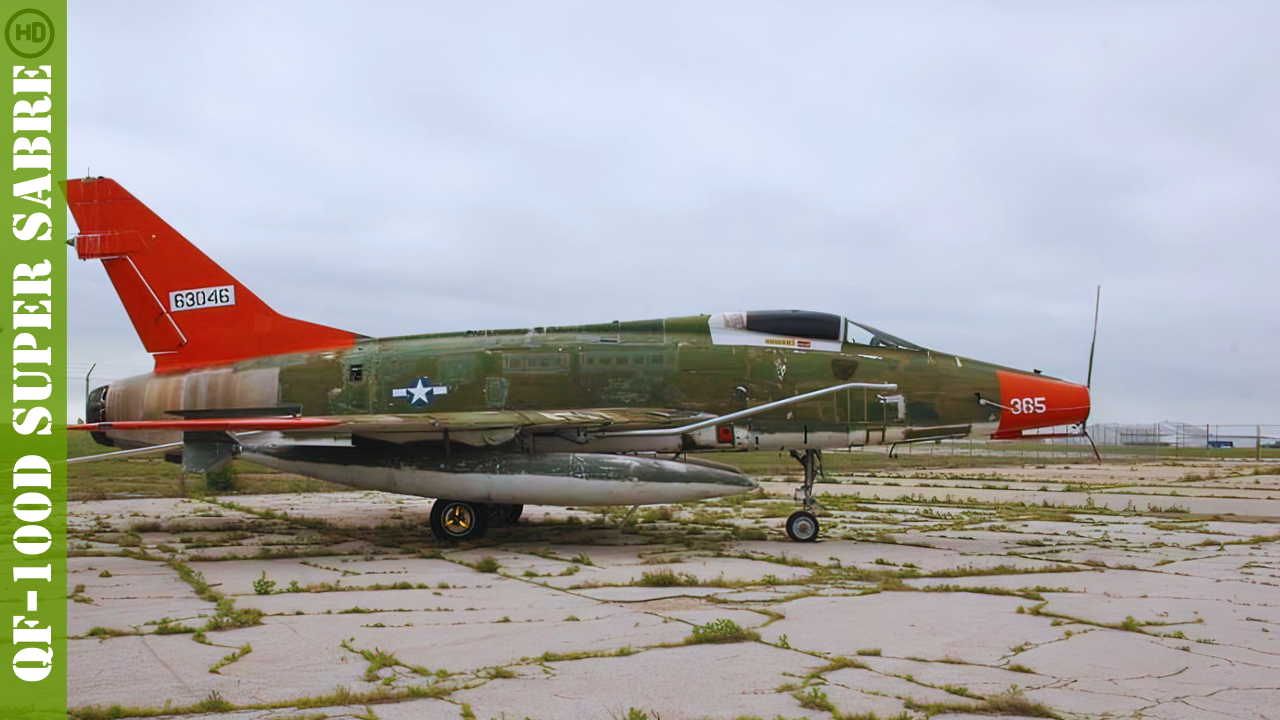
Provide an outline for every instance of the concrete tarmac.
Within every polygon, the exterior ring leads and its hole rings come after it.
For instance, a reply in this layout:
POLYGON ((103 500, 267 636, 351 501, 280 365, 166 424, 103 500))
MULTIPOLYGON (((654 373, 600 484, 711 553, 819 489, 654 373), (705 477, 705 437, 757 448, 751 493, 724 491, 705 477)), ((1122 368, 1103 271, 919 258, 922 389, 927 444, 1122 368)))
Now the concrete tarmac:
POLYGON ((627 508, 597 510, 529 507, 518 526, 494 530, 480 543, 452 547, 433 540, 427 525, 430 500, 364 492, 231 496, 203 499, 115 499, 71 503, 70 703, 80 717, 477 719, 936 718, 1014 717, 1208 719, 1280 718, 1280 475, 1247 462, 1196 466, 1051 467, 881 474, 821 484, 823 535, 820 543, 792 544, 781 530, 796 483, 766 482, 761 494, 717 502, 643 508, 630 525, 618 527, 627 508))

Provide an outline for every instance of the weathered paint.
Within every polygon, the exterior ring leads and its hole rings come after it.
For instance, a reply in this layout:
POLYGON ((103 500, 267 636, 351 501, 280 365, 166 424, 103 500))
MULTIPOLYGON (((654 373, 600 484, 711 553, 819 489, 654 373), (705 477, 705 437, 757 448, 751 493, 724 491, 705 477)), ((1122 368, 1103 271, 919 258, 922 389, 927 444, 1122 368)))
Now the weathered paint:
MULTIPOLYGON (((1088 398, 1081 386, 930 350, 841 343, 839 351, 803 350, 782 346, 727 345, 714 343, 708 315, 626 323, 442 334, 368 340, 349 350, 259 358, 224 367, 142 376, 111 384, 104 420, 169 419, 190 409, 296 407, 303 416, 336 417, 384 415, 404 420, 417 416, 495 411, 544 412, 575 408, 649 408, 720 415, 845 382, 897 383, 894 394, 854 389, 754 417, 742 423, 743 449, 832 448, 941 437, 988 436, 994 423, 1002 430, 1079 422, 1087 414, 1088 398), (396 393, 423 377, 448 389, 426 405, 416 405, 396 393), (1006 403, 1013 392, 1046 399, 1046 411, 1023 413, 1014 421, 1006 403)), ((671 443, 625 443, 616 441, 599 444, 600 451, 677 450, 671 443)), ((557 450, 590 438, 567 440, 560 433, 543 440, 557 450)), ((726 449, 707 433, 689 449, 726 449)), ((366 434, 394 440, 396 428, 383 426, 366 434)), ((176 434, 152 434, 148 442, 174 441, 176 434)), ((444 439, 429 433, 415 439, 444 439)), ((121 435, 122 446, 134 439, 121 435)))
POLYGON ((581 326, 463 332, 376 339, 281 316, 112 180, 98 177, 67 182, 68 202, 82 232, 74 244, 81 259, 102 259, 145 347, 155 355, 157 373, 122 380, 91 394, 86 412, 96 439, 128 448, 179 442, 184 431, 229 418, 226 429, 291 427, 289 443, 270 445, 256 437, 246 452, 268 463, 291 463, 295 471, 357 485, 466 499, 468 481, 491 502, 537 502, 553 496, 578 504, 586 497, 664 502, 672 490, 628 495, 634 487, 676 485, 695 495, 724 484, 682 465, 601 454, 739 449, 818 449, 968 436, 1001 436, 1087 418, 1089 393, 1080 386, 933 351, 833 314, 795 311, 739 312, 581 326), (682 427, 689 418, 719 417, 802 395, 805 400, 752 415, 730 425, 663 437, 609 435, 628 430, 682 427), (574 461, 604 468, 620 462, 636 477, 601 479, 577 471, 574 461), (307 429, 248 419, 297 416, 339 422, 307 429), (548 477, 573 490, 572 494, 512 495, 517 484, 542 493, 548 477), (807 394, 849 383, 892 385, 897 389, 843 388, 810 399, 807 394), (345 450, 296 443, 325 436, 343 439, 345 450), (102 424, 164 420, 160 428, 102 424), (458 458, 470 458, 475 467, 463 469, 458 458), (525 467, 512 475, 500 468, 525 467))
POLYGON ((624 455, 574 453, 528 454, 511 447, 498 452, 454 447, 448 454, 437 443, 424 446, 364 446, 348 443, 324 443, 302 444, 279 438, 247 443, 241 456, 267 466, 359 488, 435 498, 441 497, 472 502, 565 505, 628 505, 692 501, 745 493, 756 488, 755 482, 736 472, 703 465, 624 455))

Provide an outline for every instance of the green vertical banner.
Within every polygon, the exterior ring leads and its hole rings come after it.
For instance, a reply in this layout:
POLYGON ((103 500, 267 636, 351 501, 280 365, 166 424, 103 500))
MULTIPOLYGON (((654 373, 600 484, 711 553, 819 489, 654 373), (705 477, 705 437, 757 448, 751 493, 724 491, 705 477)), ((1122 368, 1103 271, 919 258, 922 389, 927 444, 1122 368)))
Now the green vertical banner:
POLYGON ((67 634, 66 350, 67 212, 60 186, 67 164, 66 101, 66 1, 0 0, 0 17, 4 22, 4 90, 11 119, 3 124, 5 138, 0 147, 12 150, 11 160, 0 163, 0 198, 8 224, 0 241, 0 268, 6 301, 0 316, 0 336, 5 346, 6 381, 11 387, 0 391, 4 408, 0 437, 0 465, 3 469, 4 499, 0 503, 0 645, 0 718, 66 718, 68 677, 67 634))

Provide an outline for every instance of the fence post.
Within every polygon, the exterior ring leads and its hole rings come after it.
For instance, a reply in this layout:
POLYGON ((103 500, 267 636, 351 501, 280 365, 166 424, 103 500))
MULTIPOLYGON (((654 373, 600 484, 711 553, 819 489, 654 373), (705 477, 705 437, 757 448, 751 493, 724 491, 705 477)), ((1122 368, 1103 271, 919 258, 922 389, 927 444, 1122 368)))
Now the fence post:
POLYGON ((1261 462, 1261 437, 1260 424, 1255 427, 1255 439, 1256 461, 1261 462))

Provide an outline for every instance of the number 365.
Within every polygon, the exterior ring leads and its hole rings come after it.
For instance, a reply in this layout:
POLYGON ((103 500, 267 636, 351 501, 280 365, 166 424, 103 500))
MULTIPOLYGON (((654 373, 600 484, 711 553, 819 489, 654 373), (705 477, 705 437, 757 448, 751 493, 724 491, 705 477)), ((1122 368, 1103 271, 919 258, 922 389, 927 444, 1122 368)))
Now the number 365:
POLYGON ((1015 398, 1011 400, 1011 410, 1012 414, 1034 414, 1046 412, 1045 397, 1026 398, 1015 398))

